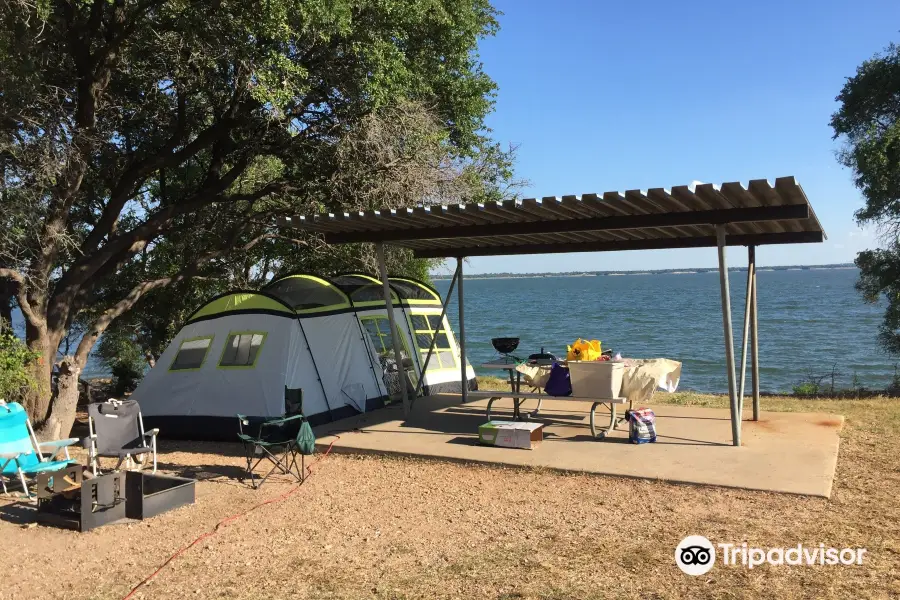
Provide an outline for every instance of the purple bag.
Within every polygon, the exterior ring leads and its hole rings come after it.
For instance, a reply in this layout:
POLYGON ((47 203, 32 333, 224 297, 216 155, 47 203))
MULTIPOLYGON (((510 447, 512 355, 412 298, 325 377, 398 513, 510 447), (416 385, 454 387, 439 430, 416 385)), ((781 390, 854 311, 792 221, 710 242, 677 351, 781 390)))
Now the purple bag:
POLYGON ((546 394, 554 396, 569 396, 572 392, 569 369, 555 362, 551 368, 551 372, 544 389, 546 394))

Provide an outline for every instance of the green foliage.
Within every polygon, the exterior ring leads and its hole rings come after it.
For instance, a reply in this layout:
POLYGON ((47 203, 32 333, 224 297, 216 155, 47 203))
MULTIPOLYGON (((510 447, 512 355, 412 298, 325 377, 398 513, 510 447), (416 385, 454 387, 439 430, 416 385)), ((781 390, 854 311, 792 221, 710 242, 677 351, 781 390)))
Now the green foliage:
POLYGON ((11 333, 0 329, 0 399, 12 402, 22 402, 29 393, 33 393, 37 388, 37 383, 34 379, 30 367, 35 361, 39 360, 40 354, 31 350, 17 337, 11 333))
MULTIPOLYGON (((487 0, 181 0, 41 2, 0 3, 0 115, 0 176, 4 210, 0 212, 0 263, 19 272, 34 306, 30 336, 46 327, 49 345, 56 344, 73 324, 87 331, 75 355, 82 363, 97 339, 126 339, 157 356, 190 312, 206 297, 234 287, 258 287, 275 274, 298 270, 330 274, 345 270, 375 272, 371 246, 329 247, 320 238, 279 227, 281 216, 390 207, 422 202, 499 199, 510 193, 514 153, 490 140, 484 119, 493 107, 495 83, 483 72, 477 50, 479 40, 497 32, 496 12, 487 0)), ((398 250, 387 256, 392 272, 427 278, 428 262, 413 260, 408 251, 398 250)))
POLYGON ((817 396, 820 392, 820 385, 814 382, 805 382, 796 385, 792 388, 794 396, 817 396))
POLYGON ((855 184, 865 196, 865 206, 855 214, 860 225, 876 225, 883 232, 883 248, 860 252, 855 262, 862 272, 857 287, 867 302, 874 303, 884 298, 888 303, 878 336, 882 345, 891 354, 900 354, 900 229, 900 47, 892 44, 884 52, 863 63, 854 76, 848 79, 837 98, 841 105, 830 121, 836 138, 845 140, 845 146, 839 156, 841 163, 853 170, 855 184))
POLYGON ((97 346, 96 353, 113 375, 113 390, 115 394, 120 395, 134 390, 142 377, 147 364, 142 348, 134 338, 125 334, 124 328, 107 330, 97 346))

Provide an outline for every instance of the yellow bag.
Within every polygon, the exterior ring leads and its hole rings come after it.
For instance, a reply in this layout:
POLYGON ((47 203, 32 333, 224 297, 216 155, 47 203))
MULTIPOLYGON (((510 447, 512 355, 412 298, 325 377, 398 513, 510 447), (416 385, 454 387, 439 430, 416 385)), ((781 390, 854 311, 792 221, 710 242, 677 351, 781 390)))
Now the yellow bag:
POLYGON ((600 340, 583 340, 579 338, 571 346, 567 346, 567 360, 578 360, 591 361, 599 359, 602 355, 600 340))

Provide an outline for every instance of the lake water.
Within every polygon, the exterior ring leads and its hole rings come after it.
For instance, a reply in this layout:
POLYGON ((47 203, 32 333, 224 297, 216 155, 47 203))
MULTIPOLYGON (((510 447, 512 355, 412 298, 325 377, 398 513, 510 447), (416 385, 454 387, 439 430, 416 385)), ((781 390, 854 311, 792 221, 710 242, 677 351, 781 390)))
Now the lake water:
MULTIPOLYGON (((644 358, 665 357, 684 362, 680 389, 727 393, 727 385, 718 273, 711 273, 496 279, 465 279, 465 310, 468 358, 480 374, 503 374, 481 370, 479 366, 497 355, 489 340, 494 337, 515 336, 522 338, 516 354, 522 358, 543 348, 564 357, 567 344, 579 337, 601 340, 604 348, 612 348, 628 357, 644 358)), ((761 390, 773 392, 788 391, 809 373, 824 374, 836 363, 840 383, 848 387, 855 372, 862 386, 873 388, 888 386, 894 373, 894 360, 878 349, 876 338, 884 307, 865 305, 853 286, 859 274, 856 269, 759 271, 757 284, 759 320, 761 390)), ((736 360, 739 364, 747 272, 730 273, 736 360)), ((455 330, 459 331, 455 298, 447 312, 455 330)), ((447 294, 449 279, 435 282, 442 295, 447 294)))
MULTIPOLYGON (((567 344, 579 337, 601 340, 605 348, 613 348, 625 356, 642 358, 665 357, 683 361, 681 389, 727 393, 718 273, 710 273, 576 277, 546 277, 503 279, 469 279, 465 280, 468 357, 480 374, 502 374, 480 369, 481 364, 497 356, 490 342, 491 337, 517 336, 522 339, 516 354, 524 357, 543 348, 564 357, 567 344)), ((894 373, 894 361, 878 349, 876 338, 884 307, 865 305, 853 286, 859 274, 856 269, 760 271, 758 275, 761 390, 773 392, 788 391, 809 373, 824 374, 836 363, 841 385, 849 386, 854 372, 862 385, 872 388, 887 387, 894 373)), ((730 273, 736 357, 739 362, 746 273, 730 273)), ((92 357, 83 377, 106 376, 107 370, 92 357)), ((449 319, 458 333, 456 291, 449 310, 449 319)), ((449 280, 434 282, 443 296, 448 292, 449 280)))

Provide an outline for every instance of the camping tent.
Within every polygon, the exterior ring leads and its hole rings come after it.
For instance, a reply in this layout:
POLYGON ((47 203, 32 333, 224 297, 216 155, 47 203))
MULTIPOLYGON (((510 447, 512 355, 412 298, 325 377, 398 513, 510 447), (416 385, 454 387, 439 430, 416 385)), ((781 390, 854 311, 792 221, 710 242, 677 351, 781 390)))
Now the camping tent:
MULTIPOLYGON (((381 280, 362 274, 346 274, 329 279, 301 273, 279 278, 260 291, 234 291, 212 299, 195 311, 133 394, 140 403, 148 427, 159 427, 164 436, 194 439, 231 439, 236 429, 236 413, 259 419, 289 413, 288 404, 296 402, 314 425, 379 408, 399 398, 401 380, 393 356, 393 343, 381 280)), ((441 299, 436 291, 425 284, 408 278, 389 278, 394 315, 409 389, 420 387, 423 394, 460 391, 459 349, 446 317, 441 319, 441 299), (419 385, 433 337, 435 346, 419 385)), ((475 371, 467 367, 468 389, 475 389, 475 371)))

